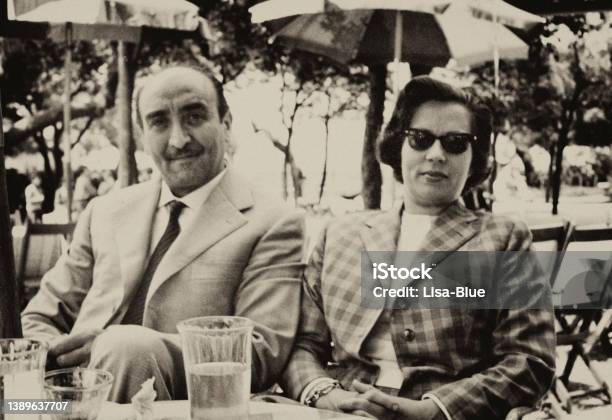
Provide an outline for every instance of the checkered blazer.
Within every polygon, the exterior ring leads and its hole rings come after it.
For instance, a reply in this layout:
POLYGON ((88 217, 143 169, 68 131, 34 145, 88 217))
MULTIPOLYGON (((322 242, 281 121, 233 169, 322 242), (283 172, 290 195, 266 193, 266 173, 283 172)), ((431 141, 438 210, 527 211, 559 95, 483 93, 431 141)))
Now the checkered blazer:
MULTIPOLYGON (((553 311, 549 310, 398 309, 394 310, 368 309, 361 304, 361 251, 396 251, 400 229, 401 209, 386 212, 367 212, 336 219, 327 226, 314 250, 305 274, 300 326, 293 352, 283 377, 284 388, 296 400, 309 382, 319 377, 336 377, 347 390, 355 378, 371 384, 377 381, 379 368, 359 352, 376 322, 383 313, 390 318, 392 340, 404 380, 399 396, 420 400, 424 393, 434 394, 447 409, 453 419, 503 418, 512 407, 534 405, 545 393, 551 384, 555 367, 555 339, 553 311)), ((458 204, 453 204, 434 220, 421 249, 428 251, 528 251, 532 236, 524 224, 505 217, 473 212, 458 204)), ((495 282, 511 281, 510 277, 532 276, 537 268, 520 264, 495 282)), ((534 290, 550 301, 550 289, 544 279, 534 290)))

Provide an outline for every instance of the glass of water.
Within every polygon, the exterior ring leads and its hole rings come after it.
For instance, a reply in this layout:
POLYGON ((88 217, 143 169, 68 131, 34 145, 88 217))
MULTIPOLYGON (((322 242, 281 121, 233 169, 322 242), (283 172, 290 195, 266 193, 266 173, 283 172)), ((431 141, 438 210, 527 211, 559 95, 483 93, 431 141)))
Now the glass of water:
POLYGON ((15 399, 38 399, 42 398, 42 389, 44 370, 48 348, 47 344, 41 341, 28 339, 0 339, 0 400, 15 399))
POLYGON ((248 318, 225 316, 191 318, 181 322, 177 325, 181 338, 192 420, 215 419, 248 419, 248 406, 251 378, 251 340, 253 324, 248 318))
POLYGON ((44 387, 46 398, 55 401, 71 401, 71 413, 51 415, 52 420, 96 420, 103 403, 107 400, 113 381, 113 375, 109 372, 97 369, 76 367, 50 371, 45 374, 44 381, 44 387))

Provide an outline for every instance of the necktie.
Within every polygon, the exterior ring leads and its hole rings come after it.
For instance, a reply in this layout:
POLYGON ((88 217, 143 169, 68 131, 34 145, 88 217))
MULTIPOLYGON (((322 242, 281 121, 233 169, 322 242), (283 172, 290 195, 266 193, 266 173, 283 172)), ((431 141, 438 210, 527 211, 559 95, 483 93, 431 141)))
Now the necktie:
POLYGON ((168 203, 169 213, 169 220, 166 228, 149 259, 147 266, 144 272, 139 286, 135 294, 123 319, 122 324, 131 324, 142 325, 145 302, 146 298, 152 279, 159 264, 165 254, 180 232, 180 227, 178 221, 179 216, 185 204, 176 200, 168 203))

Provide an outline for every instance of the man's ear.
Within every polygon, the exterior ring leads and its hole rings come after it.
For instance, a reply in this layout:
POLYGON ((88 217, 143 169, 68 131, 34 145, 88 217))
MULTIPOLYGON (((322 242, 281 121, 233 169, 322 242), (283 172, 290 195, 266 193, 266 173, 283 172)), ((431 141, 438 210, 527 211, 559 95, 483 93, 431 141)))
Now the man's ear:
POLYGON ((230 111, 228 109, 222 119, 222 123, 225 129, 228 133, 230 132, 233 120, 232 116, 230 111))
POLYGON ((225 149, 226 159, 230 159, 234 154, 236 150, 236 146, 235 139, 232 132, 232 115, 228 110, 226 114, 223 118, 222 122, 224 134, 225 149))

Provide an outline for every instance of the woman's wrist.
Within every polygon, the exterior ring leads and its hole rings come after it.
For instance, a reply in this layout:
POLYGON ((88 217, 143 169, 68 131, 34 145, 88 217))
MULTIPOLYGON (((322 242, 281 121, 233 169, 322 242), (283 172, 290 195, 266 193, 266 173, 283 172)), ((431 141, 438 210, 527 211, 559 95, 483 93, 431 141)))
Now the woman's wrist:
POLYGON ((447 420, 444 414, 433 400, 429 399, 425 399, 417 402, 419 406, 418 411, 422 414, 418 418, 429 420, 447 420))

